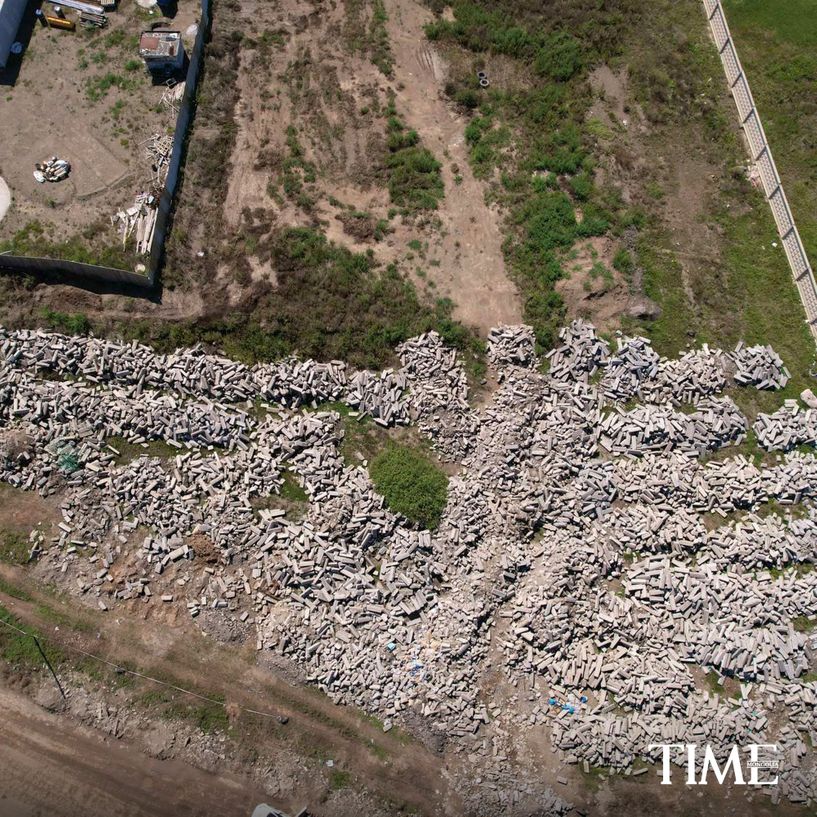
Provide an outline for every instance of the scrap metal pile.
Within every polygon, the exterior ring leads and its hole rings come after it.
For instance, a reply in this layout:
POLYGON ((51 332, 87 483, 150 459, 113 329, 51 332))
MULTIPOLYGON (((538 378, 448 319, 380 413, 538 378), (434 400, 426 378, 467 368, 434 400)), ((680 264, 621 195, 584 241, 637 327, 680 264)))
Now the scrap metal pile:
POLYGON ((63 180, 67 178, 71 169, 71 164, 66 160, 53 156, 43 161, 35 164, 34 177, 38 183, 50 182, 55 183, 63 180))
POLYGON ((651 743, 708 742, 724 757, 733 742, 778 743, 782 749, 778 794, 799 802, 817 799, 813 746, 817 744, 817 681, 809 680, 817 637, 811 630, 817 611, 816 457, 791 448, 815 441, 815 412, 793 406, 758 416, 751 428, 774 462, 760 466, 730 447, 742 442, 751 426, 724 388, 773 388, 789 376, 774 352, 738 349, 731 355, 704 347, 671 361, 659 357, 644 338, 620 338, 614 352, 587 322, 575 321, 560 334, 560 344, 540 367, 529 327, 500 327, 489 336, 489 360, 499 385, 482 408, 474 408, 457 354, 432 332, 399 346, 400 368, 378 373, 355 371, 343 363, 288 360, 251 367, 195 349, 160 356, 144 346, 37 332, 0 330, 0 480, 60 498, 63 519, 53 540, 35 541, 35 551, 103 610, 126 600, 183 605, 194 618, 215 610, 256 638, 257 647, 292 660, 337 701, 361 706, 391 724, 420 716, 425 728, 481 762, 479 810, 498 814, 520 798, 536 796, 544 813, 568 808, 553 792, 518 790, 506 760, 531 728, 547 729, 566 762, 615 768, 631 775, 651 743), (349 465, 340 450, 345 425, 367 414, 381 426, 415 423, 443 458, 459 465, 437 530, 421 530, 387 508, 362 465, 349 465), (139 446, 158 439, 179 450, 173 458, 144 456, 121 465, 115 437, 139 446), (309 497, 305 515, 293 520, 273 499, 292 474, 309 497), (487 669, 498 669, 514 693, 499 695, 485 681, 487 669), (320 404, 345 403, 345 419, 320 404), (786 515, 764 515, 773 505, 786 515))

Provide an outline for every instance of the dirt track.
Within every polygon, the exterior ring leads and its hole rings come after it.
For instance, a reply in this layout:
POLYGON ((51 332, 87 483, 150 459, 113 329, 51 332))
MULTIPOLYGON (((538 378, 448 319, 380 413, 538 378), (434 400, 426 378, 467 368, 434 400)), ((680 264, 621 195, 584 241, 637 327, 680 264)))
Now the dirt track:
POLYGON ((0 692, 0 786, 0 817, 31 817, 48 814, 64 817, 142 817, 182 817, 186 815, 220 815, 224 817, 250 815, 255 805, 264 801, 263 792, 233 775, 208 773, 177 760, 153 760, 123 741, 101 740, 98 734, 77 725, 69 719, 48 713, 22 695, 3 688, 0 692))
POLYGON ((425 37, 423 26, 432 19, 431 13, 412 0, 387 0, 388 25, 395 61, 395 72, 400 81, 396 93, 398 110, 405 112, 406 121, 421 134, 425 143, 437 157, 450 156, 450 162, 443 162, 443 175, 447 198, 441 205, 439 213, 444 225, 444 236, 439 242, 440 267, 433 273, 442 292, 450 295, 455 304, 454 316, 467 325, 477 326, 484 332, 495 325, 521 322, 521 306, 517 288, 505 272, 502 248, 501 214, 485 205, 485 186, 472 174, 464 134, 466 122, 455 114, 441 95, 446 69, 441 57, 425 37), (452 166, 458 166, 461 182, 457 185, 452 166))

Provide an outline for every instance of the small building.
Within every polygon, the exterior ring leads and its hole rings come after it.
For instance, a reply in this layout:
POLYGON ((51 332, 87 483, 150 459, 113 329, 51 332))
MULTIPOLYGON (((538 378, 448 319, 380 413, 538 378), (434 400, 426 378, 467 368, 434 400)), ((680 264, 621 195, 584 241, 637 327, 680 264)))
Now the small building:
POLYGON ((21 22, 28 5, 27 0, 0 0, 0 68, 5 67, 13 44, 16 40, 21 22))
POLYGON ((184 64, 184 47, 179 31, 154 30, 143 32, 140 39, 139 53, 149 71, 158 74, 169 74, 181 70, 184 64))

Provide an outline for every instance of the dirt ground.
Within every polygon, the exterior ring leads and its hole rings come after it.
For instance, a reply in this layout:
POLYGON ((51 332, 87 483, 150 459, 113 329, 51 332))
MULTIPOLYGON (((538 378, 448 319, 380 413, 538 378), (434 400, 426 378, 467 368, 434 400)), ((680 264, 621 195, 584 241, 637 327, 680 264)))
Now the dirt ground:
POLYGON ((446 78, 446 65, 434 46, 425 40, 423 26, 432 19, 430 12, 412 0, 386 0, 389 31, 396 62, 396 73, 402 79, 397 91, 398 110, 405 110, 408 123, 422 134, 426 143, 438 157, 444 155, 443 176, 446 187, 446 200, 440 211, 444 235, 431 244, 441 266, 428 270, 443 294, 450 294, 456 305, 455 316, 468 325, 475 325, 485 330, 500 323, 521 323, 521 308, 517 290, 505 271, 502 250, 501 213, 485 205, 485 185, 472 175, 464 136, 465 120, 454 112, 441 94, 446 78), (454 181, 458 174, 462 182, 454 181))
MULTIPOLYGON (((166 86, 152 81, 138 54, 138 34, 163 18, 140 9, 135 3, 122 3, 120 9, 109 13, 109 25, 103 29, 64 31, 25 23, 23 29, 32 31, 20 64, 13 62, 0 76, 0 111, 0 173, 11 188, 12 206, 0 225, 0 240, 7 239, 33 221, 42 225, 51 241, 67 241, 94 226, 99 241, 115 246, 120 240, 109 218, 120 209, 131 206, 136 193, 149 190, 154 177, 143 143, 154 133, 172 133, 176 114, 159 103, 166 86), (71 162, 71 175, 61 182, 38 184, 32 174, 35 164, 54 155, 71 162)), ((192 45, 192 38, 184 33, 197 20, 198 4, 195 0, 180 0, 176 17, 168 25, 183 32, 186 45, 192 45)), ((69 20, 76 14, 66 9, 69 20)))
MULTIPOLYGON (((134 665, 154 677, 173 678, 178 685, 223 695, 228 706, 240 706, 268 714, 274 723, 267 727, 267 719, 243 721, 234 734, 240 738, 231 752, 222 746, 216 757, 209 751, 185 758, 216 771, 250 775, 280 806, 296 813, 307 802, 314 814, 332 817, 361 813, 352 794, 369 796, 368 813, 376 814, 375 803, 383 800, 406 804, 424 814, 462 814, 457 797, 445 776, 448 764, 420 743, 394 732, 387 734, 361 711, 333 704, 325 695, 295 680, 299 674, 288 667, 256 662, 256 655, 249 645, 226 645, 207 635, 189 618, 180 617, 171 624, 159 615, 147 615, 144 607, 123 608, 110 617, 80 605, 68 595, 55 597, 42 591, 22 570, 0 564, 0 577, 33 596, 30 602, 0 592, 0 603, 15 616, 54 638, 57 644, 73 655, 78 648, 117 663, 134 665), (325 759, 350 776, 349 800, 321 807, 335 791, 325 759), (65 618, 55 630, 54 617, 44 613, 45 605, 65 618), (65 625, 68 620, 79 623, 75 630, 65 625), (278 726, 277 718, 285 718, 286 727, 278 726), (202 675, 202 665, 207 667, 206 679, 202 675)), ((149 728, 141 721, 122 727, 121 736, 146 752, 161 749, 145 738, 149 728)), ((162 740, 169 745, 174 744, 172 730, 162 740)), ((175 751, 158 751, 165 757, 174 757, 175 751)), ((123 702, 108 698, 108 708, 123 702)), ((75 683, 69 685, 75 695, 81 694, 75 683)), ((98 705, 89 707, 94 714, 98 705)))
POLYGON ((182 761, 153 759, 123 740, 104 739, 94 730, 83 727, 64 717, 49 713, 22 694, 0 687, 0 786, 0 817, 40 817, 47 814, 58 814, 62 817, 204 817, 215 814, 231 817, 248 817, 257 803, 265 802, 266 793, 249 781, 227 773, 206 772, 182 761))
MULTIPOLYGON (((320 221, 330 239, 357 251, 371 250, 382 264, 397 263, 429 297, 448 297, 455 303, 454 318, 484 331, 493 326, 522 320, 517 290, 506 274, 502 252, 501 213, 485 204, 485 187, 470 171, 464 137, 465 120, 442 98, 447 68, 440 54, 424 39, 423 25, 432 18, 429 11, 413 0, 389 0, 385 4, 388 32, 394 59, 394 80, 386 78, 372 62, 349 48, 349 3, 315 4, 301 0, 287 0, 270 6, 244 1, 241 11, 255 37, 263 31, 281 32, 285 43, 264 57, 268 82, 261 82, 257 54, 242 50, 237 111, 238 134, 224 209, 225 222, 238 228, 246 210, 264 211, 264 219, 277 226, 300 226, 320 221), (376 243, 349 233, 339 219, 347 208, 368 212, 375 219, 387 219, 391 203, 374 159, 382 152, 386 124, 370 110, 386 104, 389 93, 394 94, 398 113, 441 163, 445 194, 438 210, 421 219, 392 218, 388 237, 376 243), (270 166, 265 157, 286 153, 287 127, 295 126, 308 158, 318 168, 317 201, 308 213, 291 201, 269 195, 270 166)), ((274 272, 268 263, 252 262, 252 279, 274 282, 274 272)), ((225 265, 218 271, 236 300, 241 292, 230 280, 233 270, 225 265)))

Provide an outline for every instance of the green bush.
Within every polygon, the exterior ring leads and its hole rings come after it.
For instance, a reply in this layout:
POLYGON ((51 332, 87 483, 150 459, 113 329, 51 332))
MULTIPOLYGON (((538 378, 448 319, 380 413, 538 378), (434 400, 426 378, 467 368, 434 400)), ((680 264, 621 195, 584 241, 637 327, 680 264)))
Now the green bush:
POLYGON ((376 489, 383 495, 389 508, 428 529, 433 530, 438 525, 447 501, 448 478, 438 467, 419 451, 392 443, 370 463, 369 472, 376 489))
POLYGON ((69 334, 76 335, 88 334, 91 328, 90 322, 85 314, 79 313, 75 313, 71 314, 54 311, 48 308, 44 308, 41 313, 44 319, 51 328, 60 330, 69 334))
POLYGON ((466 88, 457 90, 451 95, 457 103, 470 110, 473 110, 479 107, 481 101, 479 93, 473 89, 469 88, 466 88))
POLYGON ((566 308, 560 295, 555 291, 553 289, 536 292, 527 298, 524 305, 524 318, 527 323, 534 327, 537 341, 543 348, 548 349, 554 346, 558 337, 558 332, 563 325, 566 317, 566 308))
POLYGON ((432 153, 421 145, 419 134, 413 130, 407 130, 397 115, 392 101, 387 111, 389 115, 388 122, 387 145, 390 152, 386 160, 386 166, 391 201, 406 213, 436 209, 445 192, 441 172, 441 166, 432 153))
POLYGON ((583 147, 579 131, 575 124, 570 123, 560 129, 556 129, 541 141, 533 158, 536 169, 547 170, 560 174, 573 174, 578 172, 582 167, 587 155, 583 147))
POLYGON ((634 265, 632 257, 629 251, 623 247, 621 247, 616 252, 613 259, 613 267, 619 272, 626 277, 629 277, 632 273, 634 269, 634 265))
POLYGON ((580 42, 566 32, 557 32, 549 37, 537 53, 535 64, 535 70, 541 75, 546 76, 558 81, 566 81, 572 78, 582 67, 582 50, 580 42))
POLYGON ((481 359, 484 351, 473 334, 451 318, 452 305, 443 299, 431 306, 420 302, 413 286, 392 265, 380 271, 368 257, 329 243, 321 234, 307 228, 285 229, 276 234, 271 255, 278 266, 279 287, 269 298, 259 303, 255 316, 235 313, 229 317, 170 323, 139 319, 116 327, 124 339, 148 343, 161 353, 200 343, 219 349, 229 357, 251 364, 278 359, 292 353, 321 360, 343 359, 357 367, 378 369, 394 363, 394 346, 410 337, 435 329, 448 343, 481 359))
POLYGON ((572 194, 580 201, 586 201, 590 196, 593 191, 593 183, 592 179, 588 173, 583 172, 570 179, 569 184, 572 194))
POLYGON ((106 244, 110 225, 101 221, 95 222, 83 229, 80 233, 62 241, 53 241, 46 234, 44 226, 38 220, 28 223, 14 234, 10 240, 0 241, 0 253, 9 253, 15 255, 58 259, 128 270, 134 267, 135 259, 118 241, 111 245, 106 244))

